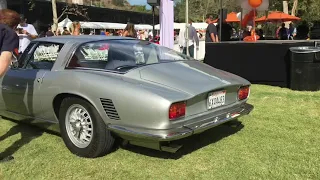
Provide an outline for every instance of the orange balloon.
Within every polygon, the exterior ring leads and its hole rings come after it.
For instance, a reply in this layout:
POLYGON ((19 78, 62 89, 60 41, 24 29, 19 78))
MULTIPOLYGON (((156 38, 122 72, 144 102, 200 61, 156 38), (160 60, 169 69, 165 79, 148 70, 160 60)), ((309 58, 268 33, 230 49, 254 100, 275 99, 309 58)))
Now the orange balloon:
POLYGON ((262 3, 262 0, 248 0, 249 5, 254 8, 255 8, 259 7, 262 3))

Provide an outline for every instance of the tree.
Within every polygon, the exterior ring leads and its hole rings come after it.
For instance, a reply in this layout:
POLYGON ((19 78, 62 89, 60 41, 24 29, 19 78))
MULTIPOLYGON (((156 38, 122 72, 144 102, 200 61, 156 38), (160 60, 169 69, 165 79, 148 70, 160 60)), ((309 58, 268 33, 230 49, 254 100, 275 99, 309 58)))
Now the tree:
POLYGON ((133 5, 132 7, 131 5, 131 10, 137 12, 149 13, 152 11, 148 10, 147 9, 145 5, 133 5))
MULTIPOLYGON (((195 21, 203 22, 205 20, 205 16, 210 13, 211 14, 213 14, 217 19, 218 17, 219 10, 220 6, 220 0, 189 0, 189 17, 195 21)), ((181 22, 185 22, 185 0, 175 0, 175 21, 181 22)), ((240 12, 242 8, 238 5, 237 0, 223 0, 223 8, 227 9, 229 13, 233 11, 236 12, 240 12)))
POLYGON ((52 30, 55 31, 57 30, 58 24, 58 20, 59 20, 57 16, 57 15, 56 0, 51 0, 52 4, 53 19, 53 25, 52 30))
MULTIPOLYGON (((310 22, 320 20, 320 0, 287 0, 288 13, 289 13, 310 22)), ((189 17, 195 21, 204 21, 204 16, 208 13, 214 14, 217 18, 220 5, 219 0, 189 0, 189 17)), ((185 22, 185 0, 175 0, 175 21, 180 22, 185 22)), ((231 11, 237 12, 241 11, 240 5, 238 5, 237 0, 223 0, 223 8, 227 9, 229 14, 231 11)), ((282 0, 269 0, 269 11, 285 11, 282 0)), ((264 12, 259 12, 258 16, 259 15, 264 15, 264 12)))
POLYGON ((0 9, 6 9, 7 7, 7 0, 0 0, 0 9))
POLYGON ((112 0, 112 3, 117 6, 121 6, 121 7, 125 5, 125 4, 124 0, 112 0))
POLYGON ((294 0, 293 7, 292 8, 291 15, 295 16, 298 6, 298 0, 294 0))
POLYGON ((63 16, 67 15, 71 15, 80 16, 84 18, 86 19, 84 20, 89 20, 88 14, 87 12, 87 8, 85 8, 76 4, 67 4, 62 10, 62 12, 58 18, 57 12, 56 1, 57 0, 53 0, 51 1, 52 3, 53 21, 53 31, 57 31, 56 30, 58 27, 58 22, 63 16))
MULTIPOLYGON (((204 21, 205 16, 209 13, 213 14, 217 14, 218 12, 219 6, 219 0, 189 0, 189 18, 193 20, 194 21, 204 21)), ((180 22, 185 22, 185 13, 186 1, 184 0, 176 0, 175 3, 175 21, 180 22)))

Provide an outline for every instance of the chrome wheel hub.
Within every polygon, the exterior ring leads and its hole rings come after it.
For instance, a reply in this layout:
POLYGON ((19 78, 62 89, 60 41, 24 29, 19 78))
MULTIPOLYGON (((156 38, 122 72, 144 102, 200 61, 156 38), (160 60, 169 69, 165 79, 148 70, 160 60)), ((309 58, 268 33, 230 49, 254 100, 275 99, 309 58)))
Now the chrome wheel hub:
POLYGON ((88 112, 84 107, 78 104, 77 104, 70 106, 69 109, 68 108, 65 119, 65 124, 67 132, 68 135, 73 144, 79 148, 86 148, 90 143, 92 139, 93 133, 93 127, 92 120, 89 113, 88 112))

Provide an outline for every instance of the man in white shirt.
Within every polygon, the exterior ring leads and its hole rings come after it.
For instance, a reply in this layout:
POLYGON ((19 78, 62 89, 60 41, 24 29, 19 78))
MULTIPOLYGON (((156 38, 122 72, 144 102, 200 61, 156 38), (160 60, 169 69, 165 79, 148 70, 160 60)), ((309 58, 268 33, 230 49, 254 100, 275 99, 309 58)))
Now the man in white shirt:
POLYGON ((19 39, 19 52, 20 54, 24 52, 24 51, 33 39, 37 38, 38 36, 38 34, 35 29, 33 25, 31 24, 26 23, 27 19, 23 16, 25 15, 20 15, 20 23, 17 27, 19 39))
MULTIPOLYGON (((194 43, 196 43, 196 50, 199 50, 199 37, 198 37, 196 29, 192 26, 192 22, 193 21, 189 20, 188 31, 189 33, 188 37, 189 41, 188 43, 189 49, 189 53, 190 57, 194 58, 194 43)), ((186 51, 186 41, 185 43, 186 37, 186 27, 185 29, 181 28, 180 30, 179 37, 179 44, 180 48, 183 48, 183 54, 187 54, 186 51)))

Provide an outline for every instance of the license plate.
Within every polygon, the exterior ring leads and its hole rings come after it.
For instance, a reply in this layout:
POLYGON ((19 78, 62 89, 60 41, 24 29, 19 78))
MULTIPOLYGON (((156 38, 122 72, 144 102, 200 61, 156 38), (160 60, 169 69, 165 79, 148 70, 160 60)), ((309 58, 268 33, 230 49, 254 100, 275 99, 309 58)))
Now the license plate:
POLYGON ((225 99, 226 91, 218 91, 220 92, 215 92, 209 93, 209 94, 207 102, 207 107, 208 109, 212 109, 223 105, 225 104, 225 99))

